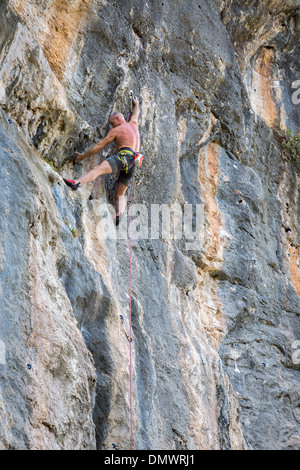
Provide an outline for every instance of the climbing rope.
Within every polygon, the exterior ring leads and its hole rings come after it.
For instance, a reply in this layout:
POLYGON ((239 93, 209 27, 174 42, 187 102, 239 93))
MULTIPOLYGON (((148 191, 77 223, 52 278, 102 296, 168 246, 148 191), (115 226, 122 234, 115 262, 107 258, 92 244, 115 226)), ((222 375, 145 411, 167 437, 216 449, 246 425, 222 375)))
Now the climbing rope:
MULTIPOLYGON (((132 398, 132 255, 131 232, 131 205, 133 186, 134 182, 134 178, 132 178, 129 200, 128 214, 129 220, 128 228, 129 242, 129 337, 130 349, 130 449, 133 450, 133 411, 132 407, 133 403, 132 398)), ((133 100, 134 96, 133 91, 130 91, 130 113, 128 114, 127 121, 129 121, 131 117, 133 110, 133 100)))
MULTIPOLYGON (((135 178, 133 176, 131 183, 130 194, 128 204, 128 217, 129 221, 128 225, 129 247, 129 335, 124 326, 124 318, 122 314, 120 316, 122 327, 125 333, 126 337, 130 344, 130 362, 129 366, 130 386, 130 449, 133 450, 133 397, 132 399, 133 392, 132 381, 133 383, 132 362, 132 297, 132 254, 131 231, 131 205, 133 189, 134 181, 135 178)), ((130 110, 125 121, 129 122, 133 113, 134 105, 133 103, 134 97, 133 91, 130 91, 130 110)), ((141 166, 143 159, 143 155, 137 152, 135 154, 135 160, 137 160, 139 166, 141 166)), ((117 449, 117 444, 112 444, 113 448, 117 449)), ((137 180, 137 184, 141 183, 140 182, 140 176, 137 180)))
MULTIPOLYGON (((129 221, 128 225, 129 245, 129 335, 124 326, 124 319, 123 315, 120 315, 120 318, 123 330, 125 333, 126 337, 130 344, 130 359, 129 363, 130 389, 130 449, 133 450, 133 397, 132 399, 133 392, 132 381, 133 383, 132 362, 132 299, 132 254, 131 231, 131 205, 133 189, 134 181, 134 176, 132 179, 128 204, 128 215, 129 221)), ((134 107, 133 102, 134 96, 133 91, 130 91, 130 110, 125 121, 129 122, 131 118, 133 111, 134 107)), ((138 153, 134 154, 139 158, 140 167, 143 159, 143 155, 138 153)), ((113 443, 112 445, 113 449, 117 450, 118 448, 117 444, 113 443)), ((139 179, 136 183, 139 184, 139 179)))
POLYGON ((133 450, 133 423, 132 400, 132 256, 131 233, 131 202, 133 186, 134 178, 132 179, 129 202, 129 209, 128 213, 129 217, 129 224, 128 228, 129 238, 129 312, 130 328, 129 332, 130 344, 130 424, 131 446, 131 450, 133 450))
MULTIPOLYGON (((132 362, 132 298, 132 254, 131 231, 131 206, 132 196, 134 181, 134 176, 132 179, 128 204, 128 215, 129 221, 128 225, 129 247, 129 335, 124 326, 124 319, 123 315, 120 315, 122 326, 126 336, 130 344, 130 362, 129 366, 130 372, 129 371, 130 379, 130 449, 133 450, 133 397, 132 399, 133 392, 132 381, 133 383, 132 362)), ((127 116, 126 120, 128 123, 131 118, 133 111, 134 106, 133 103, 134 96, 133 91, 130 91, 130 111, 127 116)), ((136 153, 136 155, 140 160, 140 166, 143 159, 143 155, 136 153)), ((116 450, 117 445, 113 443, 113 446, 116 450)))

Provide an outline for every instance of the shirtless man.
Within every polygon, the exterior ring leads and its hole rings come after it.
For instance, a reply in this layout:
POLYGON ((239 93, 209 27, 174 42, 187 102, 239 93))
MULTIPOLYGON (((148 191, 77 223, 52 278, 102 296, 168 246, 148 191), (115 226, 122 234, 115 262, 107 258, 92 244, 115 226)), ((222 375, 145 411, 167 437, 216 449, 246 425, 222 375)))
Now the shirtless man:
POLYGON ((140 140, 138 126, 139 106, 138 99, 133 99, 134 109, 130 121, 126 121, 121 113, 115 112, 110 117, 109 121, 112 127, 106 137, 88 151, 82 154, 77 152, 75 162, 79 162, 86 158, 96 154, 102 150, 107 145, 113 141, 117 143, 117 154, 109 157, 77 180, 70 180, 64 179, 65 183, 75 191, 81 185, 95 180, 98 176, 111 173, 120 173, 119 181, 115 191, 117 207, 116 221, 118 224, 119 218, 125 208, 125 194, 130 183, 134 175, 135 169, 134 157, 136 152, 139 152, 140 140))

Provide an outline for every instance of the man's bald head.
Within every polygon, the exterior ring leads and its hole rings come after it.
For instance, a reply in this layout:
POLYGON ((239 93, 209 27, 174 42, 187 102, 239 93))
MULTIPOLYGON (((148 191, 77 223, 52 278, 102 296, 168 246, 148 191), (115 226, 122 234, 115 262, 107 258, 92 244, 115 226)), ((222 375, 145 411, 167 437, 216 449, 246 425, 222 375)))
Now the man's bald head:
POLYGON ((125 120, 123 114, 119 112, 113 112, 111 115, 109 120, 110 124, 114 127, 116 127, 122 124, 125 120))

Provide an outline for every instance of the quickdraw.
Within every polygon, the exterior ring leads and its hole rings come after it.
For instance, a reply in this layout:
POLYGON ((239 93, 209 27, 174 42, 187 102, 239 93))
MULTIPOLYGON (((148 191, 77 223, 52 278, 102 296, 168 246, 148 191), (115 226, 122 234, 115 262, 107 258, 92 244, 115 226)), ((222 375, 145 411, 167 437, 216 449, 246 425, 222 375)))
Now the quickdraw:
MULTIPOLYGON (((142 162, 144 157, 141 153, 137 152, 136 152, 134 156, 134 163, 136 166, 141 167, 142 166, 142 162)), ((129 93, 130 95, 130 111, 128 115, 127 116, 127 123, 130 120, 132 115, 134 106, 133 105, 134 94, 132 90, 131 89, 129 93)))
POLYGON ((125 328, 124 327, 124 319, 123 315, 120 315, 121 322, 122 324, 123 330, 128 341, 129 342, 131 343, 133 340, 133 338, 129 335, 128 334, 125 328))
POLYGON ((122 171, 126 171, 124 172, 128 173, 128 163, 127 159, 123 156, 119 156, 123 154, 118 154, 118 159, 122 162, 124 170, 122 171))
POLYGON ((129 93, 130 97, 130 111, 128 115, 127 116, 127 121, 128 123, 132 115, 133 111, 133 104, 134 94, 132 90, 131 89, 129 93))
POLYGON ((135 180, 135 185, 138 186, 141 184, 143 178, 139 175, 136 175, 134 176, 136 181, 135 180))
POLYGON ((131 343, 133 341, 132 337, 128 336, 130 335, 125 335, 127 336, 127 340, 131 343))

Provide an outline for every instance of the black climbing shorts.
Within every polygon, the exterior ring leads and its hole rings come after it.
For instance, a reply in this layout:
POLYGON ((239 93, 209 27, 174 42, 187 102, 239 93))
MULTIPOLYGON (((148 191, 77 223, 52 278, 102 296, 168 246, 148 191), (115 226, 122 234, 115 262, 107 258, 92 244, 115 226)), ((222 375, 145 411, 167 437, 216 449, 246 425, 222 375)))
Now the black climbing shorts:
POLYGON ((120 173, 119 181, 128 186, 134 175, 135 171, 135 167, 134 158, 135 152, 130 148, 125 147, 120 149, 118 153, 107 158, 106 161, 110 164, 113 173, 120 173))

